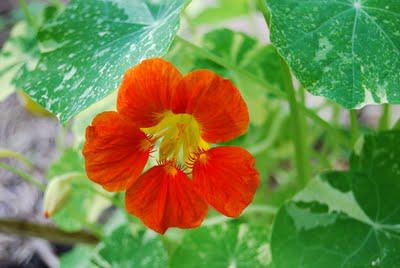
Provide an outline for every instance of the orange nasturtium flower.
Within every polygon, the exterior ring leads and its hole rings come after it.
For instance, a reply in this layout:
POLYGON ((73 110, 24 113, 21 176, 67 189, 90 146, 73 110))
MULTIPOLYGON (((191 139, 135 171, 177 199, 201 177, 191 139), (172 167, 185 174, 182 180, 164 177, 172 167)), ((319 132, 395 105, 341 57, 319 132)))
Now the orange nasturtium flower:
POLYGON ((248 109, 239 92, 231 82, 207 70, 196 70, 184 76, 171 64, 163 59, 153 58, 144 61, 127 71, 119 90, 117 102, 117 112, 104 112, 96 116, 86 131, 86 142, 83 150, 87 174, 90 179, 100 184, 108 191, 126 191, 125 201, 127 211, 141 219, 146 226, 160 233, 164 233, 169 227, 192 228, 199 226, 207 214, 208 207, 207 203, 226 216, 237 217, 249 205, 259 184, 259 175, 254 166, 255 161, 251 154, 238 146, 227 146, 213 147, 209 145, 228 141, 246 132, 249 122, 248 109), (150 154, 154 152, 154 147, 158 146, 158 164, 142 173, 150 154))

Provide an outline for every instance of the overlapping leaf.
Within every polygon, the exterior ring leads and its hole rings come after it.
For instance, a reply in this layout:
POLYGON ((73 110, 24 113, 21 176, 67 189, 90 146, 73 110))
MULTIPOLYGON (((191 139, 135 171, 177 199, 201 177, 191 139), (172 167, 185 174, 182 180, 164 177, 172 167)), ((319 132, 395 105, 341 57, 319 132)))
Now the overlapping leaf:
POLYGON ((346 172, 336 172, 328 173, 315 180, 303 191, 281 209, 275 222, 272 237, 272 252, 274 264, 277 268, 285 267, 396 267, 400 265, 400 206, 400 166, 398 162, 400 158, 400 131, 394 131, 366 137, 362 149, 353 155, 350 170, 346 172))
POLYGON ((128 1, 112 0, 76 0, 71 2, 63 14, 46 24, 39 33, 39 37, 41 44, 41 58, 35 70, 25 77, 25 82, 22 86, 27 94, 40 104, 55 114, 64 122, 93 103, 103 98, 116 88, 121 81, 123 73, 130 67, 138 63, 145 58, 160 56, 166 52, 175 35, 179 25, 179 15, 185 3, 184 0, 159 1, 141 0, 128 1))

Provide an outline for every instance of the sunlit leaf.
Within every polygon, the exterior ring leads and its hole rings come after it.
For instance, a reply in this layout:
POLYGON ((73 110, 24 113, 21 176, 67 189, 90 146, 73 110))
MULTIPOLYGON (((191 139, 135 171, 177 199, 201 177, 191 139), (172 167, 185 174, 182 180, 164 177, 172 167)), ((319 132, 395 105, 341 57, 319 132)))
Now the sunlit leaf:
POLYGON ((315 95, 320 95, 334 100, 347 108, 353 108, 375 103, 400 103, 400 72, 400 34, 399 30, 400 20, 400 6, 397 0, 361 0, 347 1, 331 0, 309 1, 283 0, 267 0, 272 15, 271 26, 271 40, 275 44, 305 88, 315 95))
POLYGON ((179 25, 179 15, 185 4, 184 0, 159 1, 141 0, 130 1, 110 0, 76 0, 71 2, 67 9, 59 16, 42 27, 39 36, 41 44, 41 58, 35 70, 25 77, 24 91, 36 101, 52 112, 64 122, 80 111, 104 97, 117 88, 125 71, 145 58, 160 56, 166 52, 175 35, 179 25))

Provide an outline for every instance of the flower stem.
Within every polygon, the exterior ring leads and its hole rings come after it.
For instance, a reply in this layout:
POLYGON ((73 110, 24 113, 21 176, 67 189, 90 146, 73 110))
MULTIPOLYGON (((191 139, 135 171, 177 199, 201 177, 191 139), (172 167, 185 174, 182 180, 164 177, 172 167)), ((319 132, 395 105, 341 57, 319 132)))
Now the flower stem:
POLYGON ((285 91, 287 92, 290 109, 292 124, 292 137, 295 149, 295 160, 297 172, 299 188, 303 188, 309 180, 310 173, 309 169, 310 163, 308 147, 308 143, 306 135, 306 124, 303 111, 299 110, 298 103, 296 97, 296 92, 293 86, 292 78, 291 73, 288 66, 285 61, 281 57, 281 64, 283 69, 285 73, 286 78, 284 82, 285 91))
POLYGON ((359 128, 358 119, 357 110, 350 110, 351 131, 351 145, 354 146, 357 141, 359 134, 359 128))
POLYGON ((2 168, 15 174, 19 176, 25 181, 36 187, 43 192, 45 191, 46 187, 45 185, 41 183, 36 179, 22 171, 14 167, 4 163, 0 162, 0 168, 2 168))
POLYGON ((65 232, 53 226, 35 223, 24 220, 14 219, 0 219, 0 232, 9 234, 13 234, 23 236, 32 236, 41 238, 55 242, 66 244, 75 244, 79 243, 92 244, 96 244, 99 242, 99 238, 95 235, 84 231, 76 232, 65 232))
POLYGON ((26 157, 14 151, 6 149, 0 149, 0 158, 12 158, 20 161, 24 163, 28 168, 32 168, 33 166, 32 162, 26 158, 26 157))
POLYGON ((382 114, 380 119, 378 128, 380 131, 384 131, 390 129, 391 114, 390 105, 388 104, 384 104, 382 108, 382 114))
POLYGON ((23 12, 26 19, 31 26, 37 31, 39 28, 39 24, 38 26, 37 22, 30 13, 30 12, 26 3, 25 0, 18 0, 20 8, 21 8, 23 12))

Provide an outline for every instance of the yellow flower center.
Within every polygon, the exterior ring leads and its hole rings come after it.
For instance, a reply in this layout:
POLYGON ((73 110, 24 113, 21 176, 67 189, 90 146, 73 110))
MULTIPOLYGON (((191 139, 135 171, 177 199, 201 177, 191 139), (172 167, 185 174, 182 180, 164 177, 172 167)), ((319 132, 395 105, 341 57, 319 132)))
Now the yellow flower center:
POLYGON ((209 144, 201 138, 201 133, 200 126, 194 117, 189 114, 175 114, 169 111, 162 115, 162 120, 155 126, 148 128, 142 128, 141 130, 145 133, 151 135, 156 140, 161 140, 159 154, 160 161, 171 159, 181 161, 185 164, 192 154, 200 150, 206 150, 209 148, 209 144))

